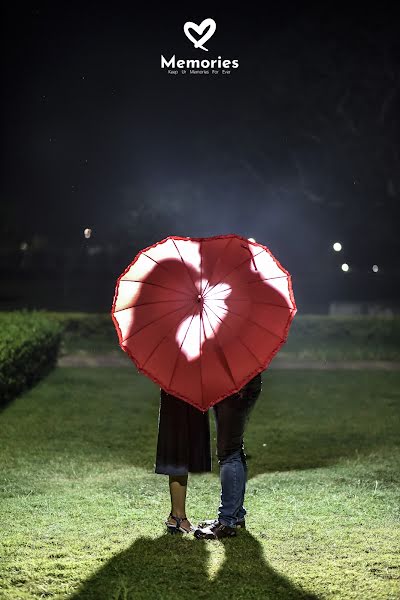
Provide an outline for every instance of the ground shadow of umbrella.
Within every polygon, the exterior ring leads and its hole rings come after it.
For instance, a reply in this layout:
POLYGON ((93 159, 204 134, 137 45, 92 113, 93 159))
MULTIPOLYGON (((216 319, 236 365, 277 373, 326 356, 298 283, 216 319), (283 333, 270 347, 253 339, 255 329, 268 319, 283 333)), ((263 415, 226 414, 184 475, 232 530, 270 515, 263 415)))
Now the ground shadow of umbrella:
MULTIPOLYGON (((278 372, 263 373, 263 390, 250 417, 244 437, 244 444, 249 471, 249 481, 259 475, 281 471, 299 471, 331 466, 346 458, 357 460, 374 452, 388 451, 396 445, 398 437, 395 422, 391 423, 386 409, 388 421, 384 429, 353 425, 348 424, 348 411, 335 413, 335 405, 324 413, 324 395, 326 387, 325 377, 329 379, 329 384, 337 388, 337 393, 349 398, 350 403, 352 390, 346 391, 352 373, 342 373, 342 379, 335 382, 335 373, 317 373, 313 386, 314 391, 321 399, 322 407, 319 412, 303 414, 301 410, 287 416, 287 420, 275 416, 279 406, 278 390, 285 394, 285 386, 292 385, 298 395, 304 397, 308 394, 307 381, 296 376, 296 373, 278 372), (280 375, 287 380, 284 385, 279 380, 280 375)), ((158 400, 152 400, 152 405, 146 413, 132 415, 136 419, 135 426, 139 436, 136 443, 124 432, 115 431, 114 438, 120 440, 125 437, 124 445, 110 448, 117 460, 125 460, 130 464, 135 464, 149 471, 153 470, 156 452, 157 432, 158 400)), ((354 420, 358 419, 357 406, 365 424, 369 414, 372 423, 376 413, 376 407, 361 402, 354 405, 351 413, 354 420)), ((212 441, 212 470, 218 477, 219 471, 216 452, 216 435, 213 415, 210 414, 212 441)), ((378 398, 380 379, 373 384, 378 398)))
POLYGON ((237 538, 223 540, 225 555, 224 562, 214 579, 210 580, 207 570, 208 558, 208 545, 219 542, 199 540, 191 538, 166 535, 154 539, 146 538, 139 538, 127 549, 117 554, 87 580, 68 600, 150 600, 208 598, 215 600, 230 598, 251 598, 255 600, 294 600, 301 599, 318 600, 318 597, 299 588, 272 568, 265 560, 261 544, 247 531, 242 531, 237 538))

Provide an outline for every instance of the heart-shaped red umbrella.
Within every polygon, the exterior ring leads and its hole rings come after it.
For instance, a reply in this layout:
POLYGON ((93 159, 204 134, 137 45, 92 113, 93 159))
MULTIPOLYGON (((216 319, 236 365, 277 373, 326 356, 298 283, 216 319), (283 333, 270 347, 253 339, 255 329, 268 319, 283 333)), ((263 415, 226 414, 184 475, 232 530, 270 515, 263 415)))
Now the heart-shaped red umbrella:
POLYGON ((118 278, 111 313, 118 335, 120 346, 131 358, 139 370, 169 393, 189 403, 204 412, 224 398, 238 391, 259 372, 265 370, 279 349, 286 341, 290 325, 297 311, 294 298, 290 274, 283 268, 267 247, 237 235, 232 234, 203 238, 170 236, 140 251, 133 261, 118 278))

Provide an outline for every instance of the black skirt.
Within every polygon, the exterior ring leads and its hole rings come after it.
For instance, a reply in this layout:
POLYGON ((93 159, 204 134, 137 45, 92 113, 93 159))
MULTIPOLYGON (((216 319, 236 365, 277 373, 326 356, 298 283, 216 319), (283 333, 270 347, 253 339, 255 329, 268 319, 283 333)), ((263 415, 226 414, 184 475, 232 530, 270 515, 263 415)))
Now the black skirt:
POLYGON ((212 468, 209 417, 209 412, 203 412, 184 401, 168 393, 160 388, 160 404, 158 426, 158 436, 155 469, 155 473, 169 475, 185 475, 189 472, 194 473, 211 472, 212 468))

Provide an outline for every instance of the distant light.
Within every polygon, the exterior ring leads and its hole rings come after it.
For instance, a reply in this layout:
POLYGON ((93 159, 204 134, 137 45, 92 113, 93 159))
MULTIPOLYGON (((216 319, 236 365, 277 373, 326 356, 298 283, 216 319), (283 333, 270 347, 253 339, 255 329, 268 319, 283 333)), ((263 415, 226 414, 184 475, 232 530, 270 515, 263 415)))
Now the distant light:
POLYGON ((22 242, 20 246, 20 249, 23 251, 27 250, 28 246, 27 242, 22 242))
POLYGON ((341 265, 341 267, 344 272, 348 272, 349 270, 349 265, 345 263, 341 265))
POLYGON ((252 238, 248 238, 248 241, 252 242, 256 242, 256 240, 255 239, 251 237, 252 238))
POLYGON ((372 268, 372 270, 374 273, 378 272, 379 268, 378 269, 378 265, 374 264, 372 268))
POLYGON ((341 251, 342 247, 341 243, 337 242, 336 241, 333 245, 333 249, 338 252, 341 251))
POLYGON ((84 235, 86 239, 90 238, 91 236, 92 230, 90 228, 86 228, 84 231, 84 235))

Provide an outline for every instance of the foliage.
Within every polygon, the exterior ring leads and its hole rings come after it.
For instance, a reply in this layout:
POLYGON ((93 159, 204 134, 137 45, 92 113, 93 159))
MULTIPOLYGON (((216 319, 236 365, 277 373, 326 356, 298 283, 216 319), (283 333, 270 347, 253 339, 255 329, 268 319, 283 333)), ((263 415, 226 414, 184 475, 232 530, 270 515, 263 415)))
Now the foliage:
POLYGON ((62 328, 63 332, 61 347, 60 351, 61 355, 84 351, 92 353, 101 353, 113 350, 119 348, 118 337, 110 313, 59 312, 47 312, 46 315, 51 319, 59 323, 62 328))
POLYGON ((342 316, 296 315, 290 330, 287 343, 283 346, 282 350, 296 355, 300 358, 354 359, 367 359, 398 360, 400 356, 400 317, 359 316, 342 316))
POLYGON ((23 391, 31 387, 47 374, 56 366, 59 348, 61 341, 62 329, 58 324, 41 313, 36 311, 21 310, 23 311, 0 312, 0 404, 7 402, 23 391))

